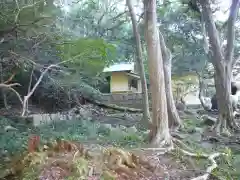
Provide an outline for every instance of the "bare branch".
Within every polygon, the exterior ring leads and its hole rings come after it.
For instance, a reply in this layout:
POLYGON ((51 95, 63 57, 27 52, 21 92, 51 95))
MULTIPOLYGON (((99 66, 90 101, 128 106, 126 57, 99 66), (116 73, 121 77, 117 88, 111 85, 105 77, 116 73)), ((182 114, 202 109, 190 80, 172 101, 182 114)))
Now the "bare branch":
POLYGON ((19 5, 18 0, 15 0, 15 1, 18 11, 20 11, 20 9, 19 5))
POLYGON ((22 86, 18 83, 7 84, 1 83, 0 86, 0 88, 10 88, 16 86, 22 86))
POLYGON ((225 60, 231 62, 232 66, 235 63, 233 59, 233 54, 234 48, 233 44, 235 39, 235 30, 234 26, 236 21, 237 14, 239 9, 239 0, 232 0, 232 4, 230 9, 229 16, 227 24, 228 29, 227 34, 227 44, 226 49, 225 60))
POLYGON ((125 12, 120 13, 114 17, 110 19, 110 21, 114 21, 122 16, 127 13, 127 11, 123 11, 125 12))
POLYGON ((45 74, 51 69, 55 67, 59 67, 60 64, 64 64, 65 63, 73 60, 74 58, 79 57, 85 53, 81 53, 83 54, 80 54, 76 56, 75 57, 65 61, 60 62, 56 64, 52 64, 45 68, 43 72, 42 70, 42 72, 36 83, 31 90, 31 92, 30 90, 26 96, 24 96, 23 105, 22 115, 20 116, 25 116, 27 108, 27 104, 29 99, 33 94, 34 92, 41 82, 45 74))
POLYGON ((109 28, 105 29, 105 31, 104 32, 113 30, 114 29, 119 27, 127 21, 123 20, 121 21, 117 24, 109 28))
POLYGON ((9 85, 2 83, 0 84, 0 88, 3 88, 8 89, 14 92, 18 98, 22 105, 23 105, 23 102, 21 97, 19 93, 14 89, 12 88, 15 86, 22 86, 18 83, 8 84, 9 85))
POLYGON ((144 18, 144 13, 143 11, 140 15, 138 20, 137 22, 138 24, 141 20, 142 19, 144 18))
POLYGON ((26 112, 27 108, 27 104, 29 99, 32 95, 38 86, 41 82, 44 76, 48 71, 49 70, 54 67, 57 67, 57 65, 51 65, 47 67, 41 74, 38 80, 34 86, 31 90, 32 91, 28 92, 27 96, 24 96, 23 107, 22 115, 20 116, 24 116, 26 112))
POLYGON ((102 20, 105 14, 106 13, 103 13, 98 20, 97 24, 100 25, 100 23, 102 20))
POLYGON ((2 83, 7 84, 12 81, 13 77, 14 78, 16 74, 16 72, 14 72, 7 81, 6 81, 2 83))
MULTIPOLYGON (((33 67, 31 72, 29 84, 28 89, 28 94, 29 94, 31 90, 32 82, 34 71, 34 67, 33 67)), ((28 100, 26 104, 26 110, 28 116, 28 100)))

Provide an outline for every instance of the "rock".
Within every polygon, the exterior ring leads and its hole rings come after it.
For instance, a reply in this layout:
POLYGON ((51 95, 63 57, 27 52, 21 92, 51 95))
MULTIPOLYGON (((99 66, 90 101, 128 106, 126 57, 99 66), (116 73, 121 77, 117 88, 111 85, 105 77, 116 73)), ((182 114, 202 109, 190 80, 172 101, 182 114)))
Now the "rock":
POLYGON ((5 126, 4 130, 7 132, 12 131, 17 131, 17 129, 11 126, 5 126))
POLYGON ((203 116, 202 117, 203 121, 202 124, 210 126, 214 125, 217 120, 216 118, 209 116, 205 115, 203 116))
POLYGON ((103 124, 102 126, 106 128, 112 129, 112 125, 110 124, 103 124))
POLYGON ((196 115, 196 111, 192 110, 185 110, 184 113, 188 115, 194 115, 195 116, 196 115))
POLYGON ((204 131, 202 128, 196 127, 195 130, 195 132, 200 133, 202 134, 204 131))
POLYGON ((184 111, 186 108, 185 104, 184 104, 180 102, 176 104, 176 106, 177 110, 182 111, 184 111))

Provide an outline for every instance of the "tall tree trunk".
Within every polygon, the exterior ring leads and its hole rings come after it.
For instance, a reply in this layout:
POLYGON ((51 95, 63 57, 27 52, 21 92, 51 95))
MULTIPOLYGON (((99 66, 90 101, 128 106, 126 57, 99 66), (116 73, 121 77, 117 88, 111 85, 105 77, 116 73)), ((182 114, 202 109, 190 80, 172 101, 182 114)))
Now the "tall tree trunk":
POLYGON ((136 53, 137 51, 136 57, 137 63, 139 67, 141 82, 142 91, 143 99, 143 116, 144 124, 147 123, 145 124, 151 123, 151 119, 149 109, 149 102, 147 85, 145 73, 143 61, 142 48, 141 44, 141 40, 137 25, 136 15, 132 4, 132 0, 126 0, 126 3, 128 7, 132 22, 133 31, 134 37, 135 35, 136 47, 136 53))
POLYGON ((160 43, 162 53, 163 63, 164 72, 165 84, 166 91, 167 105, 169 121, 169 127, 174 129, 178 128, 181 124, 181 121, 177 110, 176 107, 173 96, 171 78, 171 70, 172 60, 172 56, 170 51, 166 46, 163 35, 159 31, 160 43))
MULTIPOLYGON (((7 110, 9 107, 8 106, 6 93, 6 89, 4 88, 2 88, 2 94, 4 105, 4 106, 7 110)), ((2 63, 0 63, 0 67, 1 79, 0 78, 2 84, 3 82, 4 84, 3 72, 2 63)))
POLYGON ((160 46, 159 35, 157 25, 156 4, 156 0, 144 0, 144 4, 145 26, 145 35, 147 46, 147 51, 149 67, 150 86, 151 90, 152 102, 152 114, 153 112, 152 121, 152 127, 150 130, 150 141, 151 145, 156 146, 162 146, 171 144, 171 138, 168 125, 168 117, 167 104, 165 86, 162 55, 160 46))
POLYGON ((211 10, 209 0, 199 0, 202 7, 202 15, 205 26, 209 39, 210 49, 208 54, 214 66, 215 72, 214 80, 215 80, 216 93, 219 110, 219 117, 215 125, 215 129, 217 133, 226 132, 225 130, 227 130, 236 126, 236 123, 234 122, 233 111, 231 104, 230 97, 231 92, 232 70, 234 63, 235 65, 235 61, 233 57, 235 34, 234 26, 236 21, 237 14, 239 9, 239 0, 232 0, 232 4, 230 10, 228 21, 227 36, 227 44, 226 49, 222 50, 220 42, 219 34, 216 27, 211 10))

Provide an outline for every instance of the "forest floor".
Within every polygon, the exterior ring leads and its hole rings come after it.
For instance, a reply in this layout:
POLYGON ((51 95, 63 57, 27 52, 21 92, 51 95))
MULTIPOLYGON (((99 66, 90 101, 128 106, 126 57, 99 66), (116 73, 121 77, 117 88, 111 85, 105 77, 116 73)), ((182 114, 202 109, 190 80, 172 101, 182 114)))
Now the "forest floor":
POLYGON ((12 124, 9 119, 2 118, 0 122, 0 175, 0 179, 22 179, 26 180, 35 179, 43 180, 86 179, 104 179, 109 180, 120 179, 141 180, 139 179, 166 180, 190 180, 195 177, 205 173, 206 169, 210 164, 206 159, 200 159, 202 153, 224 152, 230 155, 226 157, 221 157, 217 159, 218 166, 212 174, 211 179, 217 179, 232 180, 239 179, 240 175, 240 147, 237 135, 230 139, 224 138, 214 138, 208 130, 208 126, 204 125, 196 112, 192 110, 188 113, 181 113, 184 126, 175 136, 192 149, 200 157, 190 157, 182 154, 175 145, 175 150, 168 153, 160 154, 156 151, 150 151, 142 147, 147 147, 145 140, 147 136, 147 130, 139 127, 141 115, 137 114, 123 114, 121 113, 98 117, 97 121, 76 119, 68 121, 56 121, 36 127, 31 127, 21 124, 12 124), (33 151, 35 140, 40 136, 40 144, 37 152, 25 153, 28 151, 33 151))

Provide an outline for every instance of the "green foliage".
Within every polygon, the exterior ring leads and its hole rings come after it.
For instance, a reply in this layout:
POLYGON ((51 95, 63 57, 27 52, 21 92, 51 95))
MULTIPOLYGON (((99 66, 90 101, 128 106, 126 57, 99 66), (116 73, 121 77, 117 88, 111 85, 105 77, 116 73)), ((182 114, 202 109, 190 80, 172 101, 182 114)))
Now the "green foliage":
POLYGON ((187 6, 183 6, 181 2, 173 0, 169 2, 171 3, 166 3, 166 5, 158 5, 157 11, 160 18, 161 16, 161 30, 163 33, 168 47, 171 51, 173 56, 172 63, 172 70, 173 74, 178 75, 176 76, 188 74, 190 72, 200 71, 204 66, 207 58, 203 49, 203 42, 201 29, 201 25, 199 19, 194 17, 194 14, 188 12, 187 6))
MULTIPOLYGON (((70 75, 64 78, 64 82, 68 82, 66 85, 69 86, 69 82, 71 82, 76 86, 76 83, 82 84, 80 86, 81 89, 84 82, 86 86, 87 84, 91 86, 96 87, 100 82, 102 83, 104 78, 100 76, 103 69, 109 62, 109 57, 115 53, 115 47, 102 39, 78 38, 80 39, 74 40, 64 41, 63 43, 56 45, 59 52, 60 57, 64 63, 70 70, 70 75), (74 83, 73 79, 76 80, 74 83)), ((87 91, 83 92, 80 90, 84 95, 88 92, 89 88, 85 86, 87 89, 87 91)), ((92 92, 93 90, 89 91, 92 92)))
POLYGON ((101 39, 80 38, 76 40, 72 40, 63 42, 59 45, 57 47, 60 52, 60 57, 65 61, 70 59, 71 61, 79 66, 84 66, 84 68, 88 68, 89 67, 85 64, 84 63, 83 65, 84 61, 88 61, 88 64, 92 64, 90 68, 103 67, 107 61, 108 54, 107 54, 109 50, 114 52, 114 46, 110 45, 112 44, 107 43, 102 39, 101 39))

